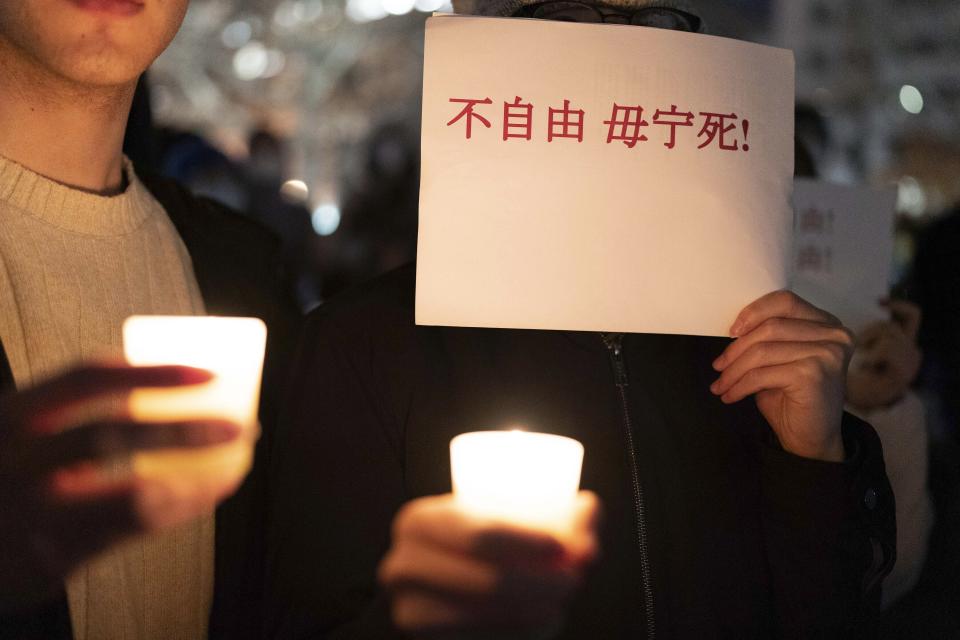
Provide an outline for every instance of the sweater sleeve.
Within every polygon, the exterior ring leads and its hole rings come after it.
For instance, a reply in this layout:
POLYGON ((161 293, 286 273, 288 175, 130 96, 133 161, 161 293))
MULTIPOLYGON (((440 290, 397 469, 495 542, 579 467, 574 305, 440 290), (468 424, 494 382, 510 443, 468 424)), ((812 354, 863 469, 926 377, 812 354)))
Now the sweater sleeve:
POLYGON ((881 581, 892 568, 895 558, 895 532, 894 497, 885 473, 881 444, 870 425, 846 413, 843 419, 843 433, 848 459, 843 463, 829 463, 797 457, 773 446, 761 446, 762 520, 776 618, 777 638, 831 637, 854 638, 867 619, 879 610, 881 581))
POLYGON ((372 347, 358 336, 357 327, 341 327, 324 313, 313 314, 305 331, 274 452, 271 473, 271 511, 268 525, 263 637, 274 639, 339 638, 388 640, 392 636, 386 600, 376 592, 376 567, 388 547, 391 518, 405 499, 400 432, 391 410, 385 406, 387 395, 374 372, 372 347))

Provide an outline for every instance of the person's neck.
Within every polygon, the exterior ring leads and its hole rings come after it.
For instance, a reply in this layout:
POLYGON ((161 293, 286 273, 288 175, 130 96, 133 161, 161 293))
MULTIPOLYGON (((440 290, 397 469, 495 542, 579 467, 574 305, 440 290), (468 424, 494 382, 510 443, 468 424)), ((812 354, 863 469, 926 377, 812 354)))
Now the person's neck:
POLYGON ((136 81, 121 86, 97 87, 79 85, 41 68, 0 37, 0 155, 52 180, 85 191, 107 195, 119 193, 124 187, 122 144, 136 81))

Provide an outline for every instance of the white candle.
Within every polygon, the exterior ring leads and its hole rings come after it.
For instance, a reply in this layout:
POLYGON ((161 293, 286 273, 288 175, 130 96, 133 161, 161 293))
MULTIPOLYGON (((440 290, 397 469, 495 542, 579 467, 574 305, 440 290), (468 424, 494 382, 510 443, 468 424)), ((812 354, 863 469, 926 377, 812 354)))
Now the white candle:
POLYGON ((243 430, 239 438, 230 443, 194 451, 166 450, 137 454, 133 461, 135 473, 144 477, 161 477, 172 482, 201 483, 213 489, 230 487, 242 480, 252 464, 253 445, 259 433, 257 416, 267 329, 261 320, 254 318, 167 316, 135 316, 127 319, 123 327, 124 350, 128 362, 133 365, 184 365, 213 371, 215 378, 208 383, 177 389, 137 389, 130 396, 130 412, 135 419, 145 422, 215 419, 225 419, 237 423, 243 430))
POLYGON ((573 520, 584 451, 582 444, 575 440, 561 436, 515 430, 464 433, 454 438, 450 444, 452 477, 455 499, 468 513, 480 517, 504 521, 562 534, 570 529, 573 520))

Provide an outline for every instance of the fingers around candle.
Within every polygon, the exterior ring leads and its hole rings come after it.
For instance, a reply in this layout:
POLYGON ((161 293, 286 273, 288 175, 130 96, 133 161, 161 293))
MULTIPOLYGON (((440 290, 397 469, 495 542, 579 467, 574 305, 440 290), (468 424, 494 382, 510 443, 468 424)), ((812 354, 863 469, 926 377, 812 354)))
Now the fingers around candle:
POLYGON ((549 533, 475 517, 468 513, 457 504, 452 493, 420 499, 409 503, 399 512, 394 524, 394 539, 411 538, 492 561, 507 561, 517 558, 537 558, 548 560, 560 557, 565 553, 562 543, 549 533))

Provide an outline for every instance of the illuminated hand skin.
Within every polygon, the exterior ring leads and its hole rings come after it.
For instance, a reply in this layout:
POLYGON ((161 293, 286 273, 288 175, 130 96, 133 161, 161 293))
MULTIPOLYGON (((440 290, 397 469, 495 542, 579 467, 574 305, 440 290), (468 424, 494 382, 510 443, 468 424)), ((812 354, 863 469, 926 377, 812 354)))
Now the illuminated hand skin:
POLYGON ((713 364, 721 374, 710 389, 728 405, 753 395, 759 409, 777 436, 784 450, 802 457, 831 462, 842 462, 845 457, 841 428, 846 374, 854 344, 853 334, 834 317, 789 291, 778 291, 765 296, 746 307, 740 314, 731 329, 731 335, 736 338, 713 364))
POLYGON ((222 495, 183 495, 183 488, 172 489, 144 479, 107 480, 94 463, 135 451, 173 447, 192 448, 227 442, 241 433, 238 425, 215 421, 139 424, 120 412, 78 426, 75 418, 77 410, 89 401, 122 396, 137 387, 170 387, 208 382, 211 373, 184 367, 132 367, 125 365, 103 364, 83 367, 30 389, 0 397, 0 614, 19 611, 40 603, 62 584, 63 578, 80 563, 126 537, 175 525, 212 510, 222 495))
POLYGON ((596 495, 582 491, 577 498, 576 522, 570 535, 562 539, 532 530, 479 520, 464 513, 455 503, 452 494, 422 498, 408 503, 394 519, 392 546, 379 567, 379 580, 390 596, 392 617, 397 628, 416 638, 546 638, 561 627, 564 608, 580 584, 585 570, 598 555, 597 530, 600 506, 596 495))
POLYGON ((894 320, 874 323, 859 333, 855 351, 847 378, 847 403, 855 409, 867 411, 891 405, 899 400, 906 393, 920 369, 922 354, 916 343, 921 317, 921 309, 912 303, 897 300, 882 303, 891 311, 894 320))

